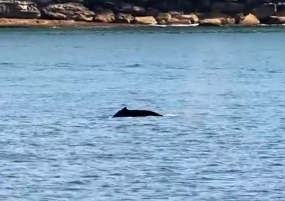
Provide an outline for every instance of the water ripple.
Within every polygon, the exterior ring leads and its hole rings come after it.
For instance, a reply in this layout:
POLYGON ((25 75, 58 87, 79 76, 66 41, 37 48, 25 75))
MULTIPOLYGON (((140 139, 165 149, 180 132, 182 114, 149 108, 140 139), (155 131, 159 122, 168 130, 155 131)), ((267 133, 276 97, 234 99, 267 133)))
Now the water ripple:
POLYGON ((279 27, 219 28, 190 27, 186 28, 150 28, 78 29, 71 30, 61 29, 5 29, 1 30, 0 97, 0 173, 2 184, 0 188, 0 200, 30 200, 160 200, 282 200, 284 196, 284 168, 285 138, 283 134, 285 118, 283 114, 284 102, 284 68, 282 58, 284 50, 282 43, 284 29, 279 27), (124 106, 154 110, 167 115, 160 118, 153 117, 114 119, 110 117, 124 106))

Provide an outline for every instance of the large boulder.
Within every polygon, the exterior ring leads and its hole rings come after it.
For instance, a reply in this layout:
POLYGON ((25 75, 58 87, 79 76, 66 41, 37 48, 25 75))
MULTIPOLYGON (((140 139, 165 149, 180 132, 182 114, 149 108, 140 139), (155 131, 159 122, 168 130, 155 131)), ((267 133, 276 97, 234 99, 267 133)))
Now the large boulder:
POLYGON ((113 21, 116 23, 132 23, 134 19, 134 17, 130 14, 129 14, 120 13, 116 15, 116 19, 113 21))
POLYGON ((154 18, 158 21, 162 21, 163 20, 167 22, 168 21, 172 18, 171 14, 167 13, 162 13, 160 14, 156 17, 154 18))
POLYGON ((157 24, 162 25, 166 25, 167 22, 164 20, 157 20, 157 24))
POLYGON ((42 9, 43 12, 43 16, 48 19, 62 20, 66 20, 85 21, 93 21, 95 14, 93 11, 91 11, 87 8, 81 4, 77 3, 65 3, 63 4, 52 4, 47 6, 42 9))
POLYGON ((152 16, 145 16, 143 17, 135 17, 134 23, 135 22, 137 24, 152 25, 158 24, 157 23, 156 19, 152 16))
POLYGON ((222 19, 222 24, 225 25, 235 25, 236 23, 236 22, 235 18, 229 17, 222 19))
POLYGON ((242 19, 239 20, 239 24, 243 26, 255 26, 259 24, 260 24, 260 22, 257 18, 257 17, 250 13, 250 14, 247 15, 240 18, 242 19))
POLYGON ((188 22, 195 24, 199 22, 199 18, 194 14, 186 14, 175 12, 172 12, 168 13, 162 13, 156 17, 156 20, 161 22, 162 21, 168 22, 171 23, 175 23, 179 24, 179 20, 182 24, 188 24, 188 22))
POLYGON ((207 19, 203 19, 199 21, 199 26, 222 26, 222 20, 219 18, 209 18, 207 19))
POLYGON ((234 18, 230 17, 227 15, 222 13, 214 12, 212 13, 201 13, 197 14, 197 15, 199 19, 199 25, 204 26, 217 26, 230 25, 234 25, 236 22, 234 18))
POLYGON ((191 23, 195 24, 199 22, 199 19, 197 15, 192 13, 193 14, 184 14, 178 15, 174 18, 176 18, 180 20, 190 20, 191 22, 191 23))
POLYGON ((264 4, 252 10, 252 14, 255 16, 260 20, 262 20, 274 15, 276 13, 277 9, 277 8, 276 4, 272 4, 274 3, 270 4, 264 4))
POLYGON ((241 13, 243 12, 245 8, 244 9, 244 4, 240 3, 232 2, 213 2, 211 5, 211 10, 212 12, 216 12, 232 14, 241 13))
POLYGON ((175 18, 171 18, 168 22, 165 23, 168 25, 187 25, 192 24, 191 21, 192 20, 186 19, 180 19, 180 20, 175 18))
POLYGON ((199 19, 199 25, 204 26, 215 26, 230 25, 234 25, 236 23, 234 18, 230 17, 225 14, 219 13, 198 13, 197 15, 199 19))
MULTIPOLYGON (((177 24, 179 21, 180 20, 175 18, 171 18, 167 20, 163 20, 167 23, 165 24, 177 24)), ((160 21, 161 21, 161 20, 160 19, 160 21)))
POLYGON ((5 2, 0 2, 0 17, 5 18, 18 18, 33 19, 40 18, 41 16, 41 14, 36 4, 32 2, 20 1, 3 1, 5 2))
POLYGON ((116 19, 115 15, 112 10, 106 10, 104 11, 99 12, 101 13, 96 14, 95 18, 94 16, 94 21, 97 22, 108 23, 112 22, 116 19))

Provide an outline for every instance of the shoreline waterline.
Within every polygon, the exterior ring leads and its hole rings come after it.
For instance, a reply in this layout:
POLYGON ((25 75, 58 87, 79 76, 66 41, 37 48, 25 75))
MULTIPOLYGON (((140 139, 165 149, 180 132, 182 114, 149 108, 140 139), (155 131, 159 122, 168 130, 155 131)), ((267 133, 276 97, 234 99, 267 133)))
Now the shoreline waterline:
POLYGON ((129 28, 136 27, 159 27, 163 28, 168 27, 268 27, 281 27, 285 25, 285 24, 263 24, 248 26, 238 25, 240 24, 230 25, 217 26, 211 25, 200 25, 199 23, 191 24, 172 24, 168 25, 150 24, 139 24, 117 23, 109 23, 87 22, 82 21, 64 20, 56 20, 34 19, 23 19, 7 18, 3 18, 1 19, 0 20, 0 28, 121 28, 125 27, 129 28))

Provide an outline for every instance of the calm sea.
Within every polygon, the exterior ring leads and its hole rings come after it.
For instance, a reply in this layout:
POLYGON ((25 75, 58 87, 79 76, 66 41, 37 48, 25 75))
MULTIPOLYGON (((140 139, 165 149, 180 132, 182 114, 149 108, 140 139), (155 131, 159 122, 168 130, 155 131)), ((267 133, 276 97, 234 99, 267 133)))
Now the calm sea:
POLYGON ((128 28, 98 29, 0 29, 0 201, 68 201, 167 200, 171 201, 218 200, 244 201, 255 200, 285 200, 285 117, 284 113, 285 101, 285 45, 284 41, 285 29, 281 27, 239 28, 208 28, 191 27, 187 28, 128 28), (126 105, 130 109, 147 109, 166 115, 165 117, 127 118, 109 118, 126 105))

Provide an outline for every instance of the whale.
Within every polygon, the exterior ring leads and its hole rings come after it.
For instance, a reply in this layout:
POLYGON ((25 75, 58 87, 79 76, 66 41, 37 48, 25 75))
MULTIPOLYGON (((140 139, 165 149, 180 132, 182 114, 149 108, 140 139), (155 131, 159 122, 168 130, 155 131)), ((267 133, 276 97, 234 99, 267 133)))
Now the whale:
POLYGON ((139 117, 156 116, 164 116, 162 115, 152 111, 146 110, 130 110, 126 107, 124 107, 124 108, 120 110, 114 115, 113 114, 113 118, 118 117, 139 117))

